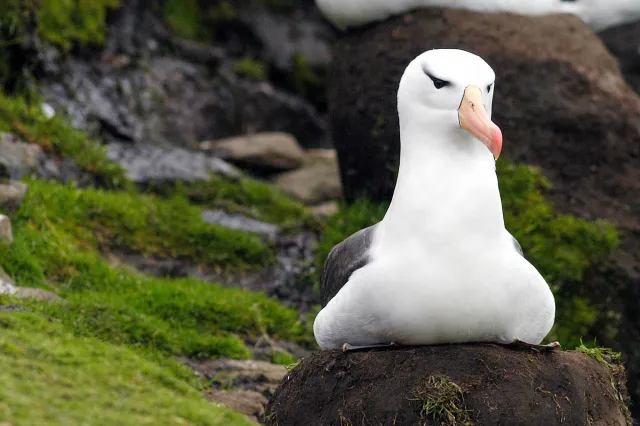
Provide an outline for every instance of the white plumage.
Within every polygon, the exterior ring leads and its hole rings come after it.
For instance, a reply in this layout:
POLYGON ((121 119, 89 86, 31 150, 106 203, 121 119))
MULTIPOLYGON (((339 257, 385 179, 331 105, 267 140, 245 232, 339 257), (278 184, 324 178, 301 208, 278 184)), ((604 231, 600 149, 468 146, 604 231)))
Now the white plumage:
POLYGON ((573 1, 551 0, 316 0, 316 4, 323 14, 339 28, 354 27, 381 20, 419 8, 434 7, 459 8, 482 12, 509 12, 522 15, 542 15, 564 13, 576 14, 596 31, 600 31, 610 27, 620 25, 640 19, 640 0, 579 0, 573 1))
POLYGON ((548 285, 535 268, 515 249, 512 237, 505 228, 497 179, 491 141, 481 142, 474 134, 495 134, 497 128, 472 126, 472 132, 461 128, 462 112, 468 93, 477 93, 475 100, 484 104, 484 109, 471 105, 470 114, 483 110, 490 117, 495 73, 486 62, 477 56, 460 50, 431 50, 417 57, 405 70, 398 92, 398 109, 400 121, 401 151, 399 175, 391 204, 383 220, 375 227, 368 251, 368 263, 353 273, 345 284, 317 316, 314 326, 316 340, 322 349, 338 348, 345 344, 364 346, 391 342, 410 345, 482 341, 508 343, 516 339, 536 345, 549 333, 554 321, 555 303, 548 285), (434 78, 448 84, 439 89, 435 87, 434 78))

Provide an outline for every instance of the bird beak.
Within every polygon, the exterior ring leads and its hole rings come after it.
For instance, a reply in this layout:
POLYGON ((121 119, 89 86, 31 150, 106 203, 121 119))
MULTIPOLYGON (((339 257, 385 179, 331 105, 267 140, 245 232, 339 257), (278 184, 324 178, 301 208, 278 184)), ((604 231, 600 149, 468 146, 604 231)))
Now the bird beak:
POLYGON ((485 145, 497 160, 501 152, 503 139, 501 131, 497 125, 491 121, 484 106, 482 96, 482 92, 480 88, 474 85, 469 85, 465 90, 463 98, 458 111, 460 127, 468 132, 485 145))

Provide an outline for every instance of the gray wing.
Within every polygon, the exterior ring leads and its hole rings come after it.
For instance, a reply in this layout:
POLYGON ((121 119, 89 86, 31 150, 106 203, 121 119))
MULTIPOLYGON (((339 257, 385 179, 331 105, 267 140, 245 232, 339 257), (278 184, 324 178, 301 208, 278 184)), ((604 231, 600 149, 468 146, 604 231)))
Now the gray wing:
POLYGON ((517 239, 511 234, 510 234, 514 244, 514 246, 516 250, 520 255, 524 256, 523 253, 523 251, 517 239))
POLYGON ((321 276, 320 283, 320 292, 322 307, 324 307, 338 292, 346 283, 353 272, 367 264, 369 260, 368 252, 373 236, 373 232, 376 225, 360 230, 337 245, 331 250, 324 265, 321 276))

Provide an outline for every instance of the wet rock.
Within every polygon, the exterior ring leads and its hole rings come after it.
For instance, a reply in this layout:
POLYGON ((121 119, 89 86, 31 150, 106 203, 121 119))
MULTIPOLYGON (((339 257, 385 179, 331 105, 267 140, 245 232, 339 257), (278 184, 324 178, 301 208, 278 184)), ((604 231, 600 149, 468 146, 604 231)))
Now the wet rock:
POLYGON ((11 243, 13 242, 13 237, 11 219, 7 216, 0 214, 0 242, 11 243))
POLYGON ((320 351, 302 360, 284 379, 269 402, 265 419, 266 425, 332 425, 357 424, 384 424, 413 425, 420 424, 527 425, 576 424, 626 425, 630 419, 625 405, 627 398, 622 365, 608 366, 583 354, 558 350, 544 353, 516 350, 488 344, 462 345, 444 345, 344 353, 340 351, 320 351))
POLYGON ((19 181, 8 181, 10 182, 0 184, 0 208, 3 212, 7 213, 16 211, 22 204, 29 188, 27 184, 19 181))
POLYGON ((4 270, 0 268, 0 295, 4 294, 5 295, 13 295, 17 292, 18 288, 14 284, 11 278, 4 270))
POLYGON ((275 225, 263 222, 238 214, 228 213, 222 210, 206 210, 202 212, 203 220, 207 223, 221 226, 226 228, 263 235, 274 239, 278 230, 277 226, 275 225))
POLYGON ((211 402, 223 404, 228 408, 234 411, 239 412, 247 416, 256 422, 264 415, 265 407, 269 400, 261 393, 253 391, 229 391, 223 390, 211 389, 204 392, 205 398, 211 402))
POLYGON ((210 154, 236 164, 240 167, 261 172, 285 171, 295 169, 301 166, 304 161, 304 152, 294 137, 286 133, 273 132, 269 133, 260 133, 230 138, 214 141, 207 141, 200 144, 200 148, 210 154))
POLYGON ((212 172, 220 176, 231 179, 239 178, 242 174, 237 169, 220 159, 210 157, 202 153, 179 148, 171 148, 165 149, 150 145, 132 145, 115 143, 107 146, 107 157, 113 161, 119 163, 126 171, 127 177, 137 183, 190 181, 208 181, 212 172))
POLYGON ((4 132, 0 132, 0 172, 1 177, 19 180, 25 177, 36 173, 44 159, 44 153, 38 145, 27 143, 15 135, 4 132))
POLYGON ((617 57, 621 70, 629 84, 640 94, 640 21, 607 29, 598 34, 609 50, 617 57))
POLYGON ((284 192, 293 197, 307 204, 315 204, 338 199, 342 197, 342 191, 338 163, 335 150, 310 150, 307 154, 304 166, 297 170, 279 175, 276 179, 276 186, 284 192))

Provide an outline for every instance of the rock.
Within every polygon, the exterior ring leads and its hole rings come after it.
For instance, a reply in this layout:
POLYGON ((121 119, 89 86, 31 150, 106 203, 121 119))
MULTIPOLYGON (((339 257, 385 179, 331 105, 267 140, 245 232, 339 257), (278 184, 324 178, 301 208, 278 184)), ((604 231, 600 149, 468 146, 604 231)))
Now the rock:
POLYGON ((14 284, 11 278, 4 270, 0 268, 0 295, 13 295, 17 292, 17 288, 14 284))
POLYGON ((310 150, 307 155, 304 166, 300 169, 279 175, 276 179, 276 184, 279 189, 291 196, 307 204, 315 204, 338 199, 342 197, 342 191, 338 164, 335 152, 334 150, 310 150))
POLYGON ((41 289, 37 288, 17 287, 14 296, 18 298, 23 299, 42 301, 54 302, 63 301, 64 299, 54 293, 41 289))
POLYGON ((7 183, 0 184, 0 209, 6 213, 16 211, 21 205, 25 197, 28 190, 28 185, 19 181, 10 181, 7 183))
POLYGON ((206 390, 204 394, 206 399, 212 402, 220 403, 232 410, 244 414, 257 423, 264 414, 265 407, 268 401, 266 397, 262 394, 254 391, 226 391, 214 389, 206 390))
POLYGON ((210 157, 202 153, 190 151, 182 148, 175 148, 163 149, 159 147, 148 145, 131 145, 115 143, 107 145, 107 157, 121 165, 126 171, 128 178, 137 183, 186 181, 208 181, 212 172, 220 176, 231 179, 238 179, 242 175, 237 169, 220 159, 210 157))
POLYGON ((331 51, 329 45, 333 38, 333 29, 323 20, 314 7, 299 6, 293 14, 275 13, 259 2, 254 2, 248 7, 241 7, 240 12, 240 19, 255 36, 261 45, 260 53, 264 60, 282 71, 290 72, 293 67, 293 58, 297 55, 304 57, 306 62, 312 66, 328 66, 331 60, 331 51))
POLYGON ((283 171, 295 169, 301 166, 304 161, 304 152, 294 137, 285 133, 272 132, 274 133, 260 133, 200 143, 200 148, 213 155, 236 164, 241 167, 261 171, 283 171))
POLYGON ((13 242, 13 237, 11 219, 7 216, 0 214, 0 242, 11 243, 13 242))
POLYGON ((329 201, 310 207, 313 214, 319 217, 328 217, 338 213, 339 209, 339 204, 335 201, 329 201))
MULTIPOLYGON (((1 305, 0 303, 0 312, 23 312, 27 311, 25 308, 17 305, 1 305)), ((2 425, 1 423, 0 426, 2 425)))
POLYGON ((524 426, 560 424, 575 425, 625 425, 629 419, 625 404, 627 398, 622 365, 617 365, 612 368, 581 353, 556 350, 548 353, 527 352, 486 344, 429 346, 389 350, 343 353, 339 351, 317 352, 305 359, 285 377, 268 404, 265 423, 274 426, 302 425, 389 424, 408 425, 427 424, 520 425, 524 426), (448 412, 449 418, 443 417, 448 412))
POLYGON ((276 388, 287 372, 284 366, 263 361, 222 359, 218 360, 196 360, 184 358, 181 360, 198 374, 210 381, 213 386, 223 386, 229 383, 233 383, 236 389, 250 390, 264 394, 270 395, 276 388))
POLYGON ((617 58, 619 62, 621 70, 629 84, 640 94, 640 21, 637 22, 611 28, 601 32, 598 35, 608 48, 617 58))
POLYGON ((207 223, 221 226, 226 228, 263 235, 274 239, 279 228, 275 225, 252 219, 239 214, 228 213, 222 210, 206 210, 202 212, 203 220, 207 223))
POLYGON ((9 178, 19 180, 25 177, 36 173, 41 163, 44 159, 44 153, 38 145, 26 143, 18 137, 10 133, 0 132, 0 161, 1 177, 9 178))

